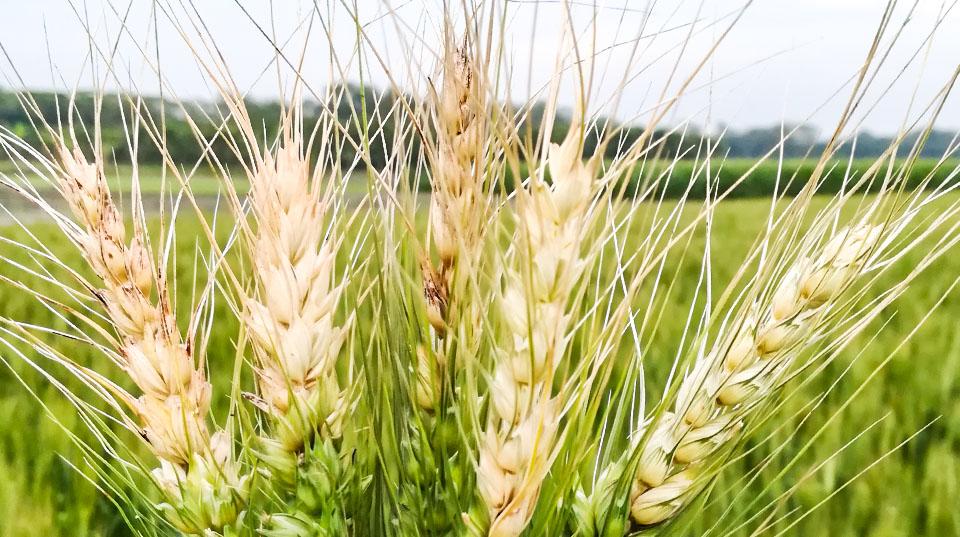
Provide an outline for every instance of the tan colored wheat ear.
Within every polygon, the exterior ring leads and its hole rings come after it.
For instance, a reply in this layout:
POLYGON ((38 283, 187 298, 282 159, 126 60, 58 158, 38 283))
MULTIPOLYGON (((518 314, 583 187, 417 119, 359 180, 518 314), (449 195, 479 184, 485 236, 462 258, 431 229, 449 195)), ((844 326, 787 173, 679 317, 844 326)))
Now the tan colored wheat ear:
POLYGON ((491 410, 490 421, 480 448, 478 485, 491 521, 488 535, 502 537, 519 535, 529 522, 537 502, 541 485, 549 468, 558 426, 560 399, 552 394, 553 373, 564 354, 570 317, 566 309, 570 294, 583 269, 580 249, 585 217, 593 195, 596 159, 584 162, 581 157, 582 146, 578 129, 573 128, 563 143, 551 145, 548 162, 552 180, 551 185, 536 177, 531 180, 530 190, 520 192, 518 202, 518 257, 520 262, 515 272, 509 273, 499 302, 506 330, 500 344, 500 355, 494 369, 490 390, 491 410))
MULTIPOLYGON (((453 278, 467 279, 477 263, 483 233, 484 203, 483 192, 484 180, 480 162, 486 127, 486 113, 479 77, 480 73, 466 43, 456 48, 448 40, 443 59, 443 80, 440 90, 434 97, 431 117, 435 128, 435 140, 428 152, 430 164, 432 192, 429 210, 430 243, 438 259, 438 265, 426 258, 421 262, 424 302, 428 321, 437 340, 443 340, 455 319, 450 318, 451 312, 458 309, 450 305, 459 298, 452 292, 453 278)), ((416 398, 419 405, 428 410, 434 410, 440 394, 440 383, 446 363, 443 346, 438 343, 431 353, 422 348, 418 353, 416 398)))
POLYGON ((272 467, 290 472, 296 462, 295 455, 318 431, 329 438, 339 437, 347 402, 336 375, 336 365, 347 331, 333 321, 344 285, 334 283, 334 267, 337 239, 327 220, 321 180, 304 151, 298 130, 286 124, 287 137, 273 155, 268 151, 250 176, 252 209, 258 226, 251 247, 257 295, 247 298, 244 320, 251 335, 256 359, 259 396, 250 398, 272 418, 275 428, 274 437, 263 439, 263 454, 272 467))
POLYGON ((82 245, 86 258, 106 288, 99 294, 122 338, 121 354, 125 361, 125 370, 144 394, 137 401, 137 413, 143 421, 145 436, 158 457, 178 465, 187 464, 193 452, 202 451, 209 441, 205 419, 209 407, 210 387, 202 371, 195 367, 187 345, 183 343, 166 299, 153 303, 154 269, 139 229, 128 245, 124 223, 110 196, 102 171, 97 164, 89 164, 80 151, 61 148, 60 156, 64 169, 61 185, 71 209, 83 224, 82 245))
POLYGON ((631 517, 639 525, 659 524, 673 517, 688 503, 699 488, 701 471, 721 449, 735 441, 745 419, 758 402, 773 395, 779 382, 817 330, 819 322, 842 291, 856 278, 867 258, 876 248, 882 234, 882 226, 861 224, 837 232, 815 258, 803 258, 794 263, 776 287, 769 306, 743 321, 732 336, 721 339, 724 343, 696 363, 692 372, 680 385, 675 410, 660 417, 643 450, 631 492, 631 517))
POLYGON ((170 521, 182 531, 196 533, 230 524, 238 515, 246 495, 245 483, 230 455, 231 443, 228 433, 220 430, 211 436, 206 421, 210 406, 211 388, 202 366, 196 364, 189 345, 182 339, 158 270, 148 252, 143 228, 137 226, 129 243, 122 217, 113 201, 99 159, 90 164, 79 149, 69 150, 63 142, 57 146, 63 174, 59 177, 61 191, 82 228, 76 237, 88 262, 105 286, 96 295, 108 310, 109 317, 120 336, 123 368, 142 393, 130 403, 142 425, 142 434, 161 463, 153 475, 166 493, 168 502, 163 507, 170 521), (217 502, 207 502, 204 498, 218 498, 217 502), (156 299, 151 297, 158 286, 156 299))

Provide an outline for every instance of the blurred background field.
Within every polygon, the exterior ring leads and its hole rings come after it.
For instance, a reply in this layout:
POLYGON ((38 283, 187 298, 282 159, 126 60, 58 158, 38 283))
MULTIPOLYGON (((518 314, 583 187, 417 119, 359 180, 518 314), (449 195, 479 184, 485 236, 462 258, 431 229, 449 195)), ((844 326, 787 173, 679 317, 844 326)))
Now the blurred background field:
MULTIPOLYGON (((727 491, 732 482, 721 479, 706 509, 718 512, 774 503, 782 492, 801 482, 796 494, 778 504, 769 534, 857 536, 960 535, 960 387, 960 304, 955 293, 948 295, 942 305, 879 373, 877 368, 945 293, 960 273, 960 255, 943 257, 831 366, 786 403, 777 420, 766 428, 772 436, 736 464, 748 469, 760 463, 783 441, 788 447, 776 455, 763 479, 735 493, 727 491), (806 512, 833 493, 837 495, 792 527, 775 517, 806 512), (914 433, 923 432, 843 489, 845 483, 914 433), (804 422, 796 415, 808 401, 823 394, 826 399, 804 422), (804 441, 833 417, 824 434, 804 450, 804 441), (783 477, 773 473, 800 452, 800 458, 783 477), (862 388, 854 403, 844 408, 845 401, 862 388), (866 429, 866 434, 839 452, 844 445, 866 429), (831 387, 841 374, 844 380, 831 387)), ((127 534, 118 512, 85 476, 79 451, 73 447, 67 434, 46 415, 31 389, 68 431, 90 440, 61 393, 5 347, 0 354, 7 363, 0 371, 0 536, 13 537, 44 535, 83 536, 118 536, 127 534)), ((770 199, 759 198, 725 201, 717 211, 712 246, 715 285, 721 286, 732 277, 765 221, 770 199)), ((680 282, 664 304, 663 324, 645 360, 650 370, 649 389, 657 391, 677 347, 698 276, 699 260, 695 257, 666 268, 679 274, 680 282)), ((221 301, 208 355, 215 385, 228 374, 235 355, 236 322, 221 301)), ((56 328, 64 325, 52 312, 6 283, 0 285, 0 316, 56 328)), ((29 254, 6 243, 0 245, 0 275, 31 286, 48 285, 16 268, 15 263, 28 261, 29 254)), ((81 263, 75 250, 52 225, 37 220, 29 226, 36 239, 67 259, 81 263)), ((175 269, 189 275, 202 240, 192 233, 189 220, 183 221, 178 241, 175 269)), ((75 359, 121 375, 92 350, 60 338, 55 345, 75 359)), ((906 258, 885 282, 889 284, 906 272, 916 258, 906 258)), ((1 237, 25 239, 25 232, 8 225, 0 231, 1 237)), ((750 535, 762 522, 756 519, 732 535, 750 535)), ((215 404, 220 420, 225 413, 226 396, 220 392, 215 404)), ((701 233, 690 246, 693 252, 702 251, 704 238, 701 233)), ((190 304, 189 289, 180 288, 181 304, 190 304)), ((745 475, 742 470, 729 472, 725 476, 745 475)))
MULTIPOLYGON (((706 177, 712 177, 711 193, 725 192, 735 186, 728 194, 728 198, 750 198, 797 193, 810 177, 817 164, 813 158, 767 159, 760 162, 755 158, 716 159, 708 168, 702 161, 682 159, 673 161, 664 159, 654 160, 636 170, 628 183, 628 195, 638 192, 644 184, 642 178, 671 177, 661 194, 669 200, 686 196, 697 200, 707 194, 706 177), (688 180, 692 176, 696 178, 691 184, 688 180)), ((825 180, 820 183, 819 193, 828 194, 844 191, 877 161, 873 158, 836 159, 830 163, 825 180)), ((138 166, 136 177, 146 204, 153 203, 161 192, 178 191, 180 184, 176 176, 156 163, 138 166)), ((956 158, 939 159, 923 158, 911 164, 907 187, 912 188, 928 176, 933 178, 933 184, 940 184, 960 163, 956 158)), ((218 173, 205 166, 199 166, 181 173, 195 196, 211 205, 223 183, 218 173)), ((134 175, 131 166, 109 166, 107 176, 112 192, 129 193, 134 175)), ((18 169, 12 162, 0 160, 0 173, 27 176, 34 187, 43 192, 54 193, 53 185, 40 181, 30 170, 18 169)), ((357 199, 367 193, 363 169, 353 172, 353 180, 347 180, 345 188, 348 198, 357 199)), ((248 183, 241 168, 229 170, 234 187, 242 194, 248 190, 248 183)), ((8 205, 20 202, 19 197, 7 190, 0 190, 0 196, 8 205)), ((428 193, 430 186, 426 174, 417 182, 421 192, 428 193)), ((515 179, 507 176, 503 187, 509 190, 515 187, 515 179)), ((908 162, 899 158, 894 165, 899 168, 908 162)))

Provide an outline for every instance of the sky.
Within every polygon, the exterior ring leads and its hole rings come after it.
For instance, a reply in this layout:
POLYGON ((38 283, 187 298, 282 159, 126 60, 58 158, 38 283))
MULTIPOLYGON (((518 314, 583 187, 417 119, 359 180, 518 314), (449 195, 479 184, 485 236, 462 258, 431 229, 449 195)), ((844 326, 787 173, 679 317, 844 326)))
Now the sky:
MULTIPOLYGON (((665 121, 670 125, 686 122, 714 129, 726 126, 737 129, 781 123, 807 122, 822 132, 831 131, 849 95, 850 82, 862 64, 885 9, 886 0, 755 0, 725 35, 744 0, 667 1, 611 0, 571 0, 568 19, 562 0, 507 0, 504 44, 510 69, 503 85, 515 101, 548 88, 559 51, 569 49, 571 33, 580 46, 596 53, 594 103, 606 104, 619 87, 622 98, 613 113, 625 120, 643 120, 666 88, 675 90, 719 40, 719 45, 665 121)), ((367 80, 383 87, 393 82, 413 91, 424 91, 440 41, 439 0, 339 0, 316 7, 309 0, 204 0, 192 6, 184 0, 0 0, 0 42, 9 61, 0 60, 0 84, 38 89, 98 86, 97 80, 108 79, 106 86, 156 94, 160 88, 153 63, 159 50, 164 93, 182 98, 212 98, 216 92, 195 58, 221 55, 240 88, 261 99, 279 95, 278 77, 270 67, 275 54, 265 32, 276 35, 289 59, 306 50, 302 74, 312 87, 321 87, 343 71, 356 80, 360 71, 354 53, 356 28, 341 1, 354 6, 364 29, 367 80), (209 35, 216 48, 204 48, 196 27, 209 35), (115 48, 109 76, 103 58, 115 48), (329 60, 332 49, 343 64, 336 66, 329 60), (318 13, 309 31, 310 15, 318 13)), ((897 5, 882 50, 899 34, 862 105, 868 112, 856 125, 877 134, 892 134, 919 115, 960 65, 960 9, 940 0, 910 0, 897 5), (941 28, 929 38, 939 18, 941 28)), ((937 126, 960 130, 960 105, 956 96, 947 102, 937 126)), ((561 100, 572 105, 575 86, 568 75, 560 86, 561 100)))

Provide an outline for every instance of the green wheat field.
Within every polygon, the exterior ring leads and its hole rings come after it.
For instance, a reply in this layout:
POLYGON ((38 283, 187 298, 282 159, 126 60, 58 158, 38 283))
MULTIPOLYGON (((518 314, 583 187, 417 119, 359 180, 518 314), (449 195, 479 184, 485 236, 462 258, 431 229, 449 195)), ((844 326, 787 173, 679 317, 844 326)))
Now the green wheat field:
MULTIPOLYGON (((922 275, 910 289, 824 371, 786 398, 776 421, 743 450, 744 454, 718 483, 705 509, 714 511, 777 504, 772 519, 755 520, 730 534, 746 535, 760 527, 764 534, 859 536, 960 535, 960 403, 960 295, 950 290, 960 270, 960 257, 946 255, 922 275), (810 511, 795 527, 776 519, 810 511), (759 478, 751 470, 772 459, 759 478), (942 305, 929 317, 928 312, 942 298, 942 305), (901 341, 916 327, 911 339, 901 341)), ((116 536, 128 534, 119 509, 97 490, 97 478, 81 465, 81 452, 72 445, 70 433, 92 443, 91 436, 58 388, 4 347, 0 387, 0 536, 116 536)), ((719 289, 730 279, 764 223, 770 206, 769 197, 725 200, 716 212, 712 240, 712 278, 719 289)), ((651 393, 658 392, 682 335, 699 276, 699 255, 675 256, 665 270, 680 275, 678 282, 659 304, 657 341, 647 357, 651 393)), ((2 243, 0 315, 41 326, 64 327, 59 314, 14 289, 8 278, 32 286, 45 285, 39 277, 26 275, 15 264, 29 261, 30 253, 2 243)), ((222 309, 208 350, 212 377, 226 379, 235 357, 236 320, 222 309)), ((0 236, 29 242, 28 232, 62 258, 82 263, 76 250, 55 227, 38 218, 24 230, 6 222, 0 236)), ((190 275, 204 239, 181 230, 176 247, 176 271, 190 275)), ((84 355, 72 358, 115 372, 94 350, 60 341, 59 346, 84 355)), ((194 191, 205 194, 217 191, 213 179, 200 177, 194 191)), ((159 178, 144 179, 146 196, 157 196, 159 178)), ((700 232, 687 247, 692 252, 703 252, 705 237, 700 232)), ((213 406, 221 417, 228 402, 223 392, 213 406)), ((907 272, 912 259, 906 258, 889 278, 907 272)), ((189 288, 177 290, 180 303, 190 304, 189 288)), ((712 516, 700 516, 704 532, 712 516)), ((687 213, 695 214, 697 202, 690 201, 687 213)))

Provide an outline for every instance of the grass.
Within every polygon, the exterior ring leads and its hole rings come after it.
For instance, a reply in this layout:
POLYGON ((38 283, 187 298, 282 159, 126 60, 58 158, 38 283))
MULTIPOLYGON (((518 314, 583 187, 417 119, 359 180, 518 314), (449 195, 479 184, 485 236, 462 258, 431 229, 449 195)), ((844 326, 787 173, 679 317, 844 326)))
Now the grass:
MULTIPOLYGON (((814 534, 879 536, 960 535, 960 515, 954 507, 960 499, 960 332, 955 331, 960 302, 953 293, 849 406, 840 409, 949 287, 960 270, 960 258, 946 255, 919 279, 909 292, 877 321, 891 324, 871 341, 877 329, 866 331, 827 371, 802 388, 802 395, 787 401, 776 421, 765 428, 771 442, 746 446, 738 470, 725 473, 696 523, 696 535, 707 529, 713 516, 729 508, 735 513, 755 501, 763 507, 800 481, 798 492, 777 508, 775 516, 806 512, 835 491, 837 496, 792 527, 781 521, 772 528, 796 535, 814 534), (775 461, 754 484, 733 483, 770 455, 775 461), (845 488, 846 482, 919 430, 918 436, 845 488), (816 433, 838 411, 837 417, 794 465, 789 461, 801 451, 801 443, 816 433), (800 413, 805 403, 823 393, 823 403, 804 422, 800 413), (773 447, 788 440, 794 442, 781 453, 771 454, 773 447), (868 428, 867 432, 831 460, 833 454, 868 428), (783 477, 773 473, 789 465, 791 469, 783 477), (831 383, 842 373, 847 377, 831 389, 831 383), (815 472, 807 473, 823 461, 828 461, 815 472)), ((12 363, 0 371, 0 470, 0 535, 11 537, 34 535, 126 535, 117 511, 67 461, 77 461, 79 454, 59 427, 52 422, 15 377, 21 376, 67 428, 89 441, 88 434, 55 388, 7 352, 1 355, 12 363)), ((769 202, 761 200, 734 200, 723 203, 716 213, 713 248, 715 281, 720 285, 731 278, 764 221, 769 202)), ((682 332, 687 308, 692 299, 699 268, 693 262, 674 266, 690 285, 679 285, 666 299, 663 318, 672 323, 661 327, 648 359, 650 389, 657 394, 682 332)), ((223 386, 233 360, 236 321, 224 310, 208 348, 214 384, 223 386)), ((63 322, 29 298, 5 285, 0 286, 0 315, 44 326, 59 327, 63 322)), ((39 224, 31 230, 67 260, 77 257, 56 229, 39 224)), ((192 271, 193 245, 188 239, 178 245, 177 270, 192 271)), ((81 361, 104 360, 89 349, 72 346, 81 361)), ((23 279, 23 274, 9 266, 0 266, 0 274, 23 279)), ((227 398, 222 392, 213 405, 222 413, 227 398)), ((4 256, 23 260, 24 252, 3 251, 4 256)), ((23 232, 4 228, 3 237, 17 236, 23 232)), ((695 251, 705 238, 696 236, 692 247, 695 251)), ((911 264, 910 257, 899 267, 905 272, 911 264)), ((749 535, 747 528, 733 534, 749 535)))

